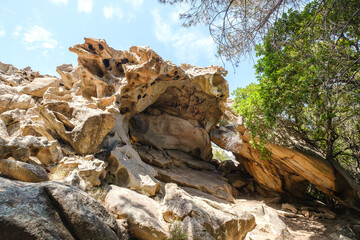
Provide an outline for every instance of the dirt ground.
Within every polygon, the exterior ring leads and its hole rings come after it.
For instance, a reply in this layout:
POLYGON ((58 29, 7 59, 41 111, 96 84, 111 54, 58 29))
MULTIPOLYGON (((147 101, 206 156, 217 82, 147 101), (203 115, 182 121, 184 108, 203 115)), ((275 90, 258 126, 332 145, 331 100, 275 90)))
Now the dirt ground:
POLYGON ((259 196, 249 196, 247 195, 238 197, 236 201, 236 205, 241 206, 242 209, 247 209, 263 204, 273 209, 277 212, 279 217, 286 225, 294 240, 336 240, 340 239, 345 240, 360 240, 360 213, 350 209, 343 208, 335 209, 331 209, 325 206, 322 207, 325 208, 336 214, 335 219, 330 219, 320 215, 319 211, 317 211, 318 207, 310 206, 304 203, 290 203, 290 205, 295 207, 299 211, 295 214, 290 210, 282 208, 282 203, 270 203, 272 199, 265 199, 259 196), (307 209, 308 214, 303 215, 302 209, 307 209))

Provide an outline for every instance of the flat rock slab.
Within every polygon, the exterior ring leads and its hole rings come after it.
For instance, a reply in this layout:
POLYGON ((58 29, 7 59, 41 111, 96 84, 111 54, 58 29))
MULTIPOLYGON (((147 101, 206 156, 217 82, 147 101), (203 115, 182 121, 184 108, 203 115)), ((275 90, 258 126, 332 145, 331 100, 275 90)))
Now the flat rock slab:
POLYGON ((234 202, 234 199, 232 195, 232 189, 230 185, 223 179, 221 175, 212 171, 202 171, 196 170, 189 168, 184 168, 172 167, 174 168, 163 170, 165 169, 158 169, 158 173, 157 178, 162 181, 167 182, 172 182, 177 184, 181 186, 191 187, 211 194, 219 198, 224 199, 230 202, 234 202))
POLYGON ((187 166, 194 169, 201 170, 215 170, 215 166, 210 163, 195 157, 189 154, 185 153, 181 151, 175 150, 168 150, 167 153, 170 157, 185 164, 187 166))

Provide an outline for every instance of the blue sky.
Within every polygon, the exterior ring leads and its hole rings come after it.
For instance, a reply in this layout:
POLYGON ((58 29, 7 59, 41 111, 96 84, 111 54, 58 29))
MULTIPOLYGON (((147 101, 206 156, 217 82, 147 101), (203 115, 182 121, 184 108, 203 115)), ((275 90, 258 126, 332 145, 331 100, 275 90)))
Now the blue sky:
MULTIPOLYGON (((77 65, 77 55, 68 51, 69 46, 84 42, 83 37, 91 37, 105 39, 110 46, 116 49, 127 50, 134 45, 149 46, 161 55, 164 59, 169 60, 176 64, 187 63, 200 66, 217 65, 222 66, 222 62, 214 56, 216 48, 206 26, 183 28, 177 15, 187 9, 187 5, 173 6, 161 4, 156 0, 22 0, 1 0, 0 11, 0 61, 12 64, 19 68, 29 66, 43 74, 57 75, 56 66, 66 63, 77 65)), ((244 60, 235 71, 230 63, 226 63, 225 67, 229 72, 226 78, 228 80, 231 92, 238 87, 244 87, 255 80, 252 60, 244 60)))

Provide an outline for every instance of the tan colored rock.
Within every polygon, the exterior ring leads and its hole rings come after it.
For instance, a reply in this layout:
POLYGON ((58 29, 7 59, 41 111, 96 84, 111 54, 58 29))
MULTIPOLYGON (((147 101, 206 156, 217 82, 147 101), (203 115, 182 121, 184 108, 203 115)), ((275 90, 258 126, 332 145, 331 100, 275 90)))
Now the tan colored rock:
POLYGON ((296 197, 303 197, 309 182, 313 183, 320 190, 336 199, 346 205, 354 208, 359 209, 360 196, 357 190, 352 188, 347 182, 345 178, 328 162, 318 156, 277 145, 269 143, 265 147, 272 152, 271 160, 266 160, 262 159, 258 151, 251 147, 249 134, 245 132, 243 136, 240 132, 236 133, 228 129, 223 128, 215 128, 211 130, 211 140, 219 146, 234 153, 238 160, 244 165, 246 169, 264 188, 281 193, 289 193, 296 197))
POLYGON ((181 151, 188 152, 203 159, 209 160, 211 157, 211 146, 209 136, 205 129, 199 126, 195 126, 186 120, 163 113, 158 114, 150 111, 149 113, 133 115, 130 121, 130 131, 132 138, 136 141, 154 146, 158 149, 177 149, 181 151))
POLYGON ((165 189, 165 195, 162 208, 164 219, 168 222, 172 222, 177 219, 184 219, 183 225, 183 229, 191 238, 188 239, 201 239, 202 236, 205 239, 224 239, 228 240, 243 239, 247 233, 255 227, 255 218, 251 215, 242 211, 232 211, 232 205, 220 203, 199 197, 189 195, 188 193, 181 189, 175 184, 166 184, 165 189))
POLYGON ((65 102, 50 102, 43 106, 40 106, 37 110, 40 116, 42 116, 49 129, 56 132, 62 139, 71 145, 78 154, 90 154, 95 152, 99 147, 103 139, 110 130, 111 130, 115 123, 115 119, 112 113, 98 109, 89 108, 76 102, 71 103, 65 102))
POLYGON ((149 239, 159 239, 164 240, 169 238, 169 225, 163 220, 161 210, 160 212, 161 207, 160 203, 146 196, 122 187, 111 185, 111 189, 106 196, 105 201, 105 208, 118 219, 126 219, 128 223, 128 231, 138 239, 148 240, 149 239))
POLYGON ((28 109, 35 106, 35 101, 31 96, 24 94, 20 95, 6 94, 2 94, 4 95, 0 95, 0 113, 2 113, 9 110, 18 109, 28 109))
POLYGON ((23 69, 18 69, 12 65, 10 64, 5 64, 1 62, 0 63, 0 83, 2 83, 6 85, 16 87, 22 84, 31 82, 34 78, 38 77, 42 77, 39 73, 34 71, 29 67, 27 67, 23 69))
POLYGON ((192 240, 195 239, 243 239, 247 233, 253 229, 255 225, 255 220, 253 216, 238 209, 234 212, 232 204, 226 204, 210 195, 199 192, 191 195, 187 192, 179 187, 175 184, 166 184, 165 189, 165 196, 162 202, 160 203, 150 198, 130 190, 112 185, 105 199, 105 207, 118 219, 125 219, 128 224, 128 231, 138 239, 174 239, 176 235, 177 237, 186 235, 186 239, 192 240))
POLYGON ((132 134, 141 143, 150 144, 163 149, 180 149, 186 152, 190 152, 204 159, 209 159, 211 151, 207 133, 221 118, 228 93, 228 85, 223 76, 227 75, 223 69, 215 66, 204 68, 198 68, 194 66, 184 64, 179 67, 163 59, 148 47, 133 47, 129 51, 118 51, 109 47, 104 40, 86 38, 84 44, 76 45, 69 49, 78 55, 79 66, 75 68, 63 65, 57 69, 69 88, 76 89, 76 94, 81 96, 88 100, 95 98, 103 99, 115 96, 114 105, 119 108, 120 113, 130 117, 140 113, 145 116, 144 110, 148 108, 146 118, 150 119, 139 128, 136 124, 132 134), (164 114, 165 122, 158 117, 158 114, 164 114), (156 128, 154 137, 151 132, 152 127, 156 128))
POLYGON ((169 156, 174 159, 193 169, 200 170, 207 170, 211 171, 215 170, 215 168, 211 163, 203 161, 195 157, 191 156, 191 155, 178 150, 170 150, 166 151, 169 156))
POLYGON ((153 149, 153 148, 146 145, 141 145, 143 146, 135 146, 134 148, 139 154, 142 160, 143 161, 148 164, 158 167, 163 168, 168 168, 173 165, 174 160, 171 157, 167 156, 165 152, 153 149))
POLYGON ((224 199, 230 202, 234 202, 234 199, 232 195, 232 189, 230 185, 223 179, 221 175, 217 174, 214 172, 205 170, 201 171, 194 170, 190 168, 176 167, 168 169, 157 169, 158 172, 157 179, 167 183, 172 182, 177 184, 181 186, 191 187, 211 194, 219 198, 224 199))
POLYGON ((55 77, 47 77, 45 78, 36 78, 30 83, 24 86, 20 91, 22 93, 30 95, 37 97, 42 97, 46 90, 50 87, 58 87, 59 85, 59 79, 55 77))
POLYGON ((227 174, 226 177, 228 179, 228 183, 234 187, 236 188, 240 188, 248 184, 250 182, 244 178, 240 172, 232 172, 234 173, 227 174))
POLYGON ((269 207, 264 204, 258 204, 247 206, 245 202, 245 204, 237 204, 234 210, 246 208, 247 212, 255 216, 256 222, 256 227, 246 235, 245 240, 257 240, 278 239, 289 240, 293 239, 292 236, 284 222, 278 217, 277 212, 273 209, 269 207))
POLYGON ((242 169, 242 167, 241 167, 239 162, 235 160, 226 160, 221 163, 217 169, 217 170, 221 172, 223 176, 225 176, 232 172, 237 171, 243 170, 242 169))
POLYGON ((327 208, 325 207, 319 207, 318 209, 320 212, 321 216, 327 219, 334 219, 336 218, 336 214, 327 208))
POLYGON ((79 80, 79 76, 74 73, 74 69, 72 65, 73 64, 64 64, 57 67, 56 70, 59 74, 61 77, 62 81, 67 89, 71 89, 74 83, 78 82, 79 80))
POLYGON ((157 171, 142 161, 138 153, 129 145, 124 146, 115 148, 111 153, 107 161, 108 161, 111 174, 115 175, 115 184, 120 186, 129 188, 150 196, 155 195, 160 189, 160 182, 154 178, 157 174, 157 171))
POLYGON ((51 174, 51 179, 56 181, 65 180, 66 177, 72 175, 72 177, 67 178, 65 182, 74 182, 73 178, 77 178, 77 175, 84 181, 87 187, 98 186, 101 184, 101 180, 106 177, 106 172, 105 170, 107 165, 105 162, 95 158, 93 155, 82 157, 78 156, 70 157, 65 157, 60 161, 56 167, 51 170, 52 176, 51 174), (71 173, 76 170, 76 173, 73 174, 71 173))
POLYGON ((281 209, 284 210, 289 210, 294 213, 296 214, 298 211, 295 206, 294 206, 291 204, 287 203, 283 203, 281 206, 281 209))
POLYGON ((4 121, 1 119, 0 120, 0 138, 4 139, 9 137, 9 135, 7 129, 7 128, 4 121))
POLYGON ((25 162, 29 160, 31 156, 37 157, 42 164, 46 164, 53 163, 57 162, 61 156, 61 152, 59 151, 58 146, 56 141, 49 141, 44 137, 37 137, 28 135, 30 136, 17 136, 6 139, 0 139, 0 159, 12 156, 12 157, 16 159, 25 162))
POLYGON ((15 95, 13 94, 19 94, 19 92, 17 88, 15 87, 10 86, 2 84, 0 84, 0 95, 9 94, 15 95))
POLYGON ((34 165, 22 162, 9 159, 0 159, 0 173, 5 176, 18 180, 26 182, 40 182, 49 180, 49 178, 45 170, 39 166, 34 165))

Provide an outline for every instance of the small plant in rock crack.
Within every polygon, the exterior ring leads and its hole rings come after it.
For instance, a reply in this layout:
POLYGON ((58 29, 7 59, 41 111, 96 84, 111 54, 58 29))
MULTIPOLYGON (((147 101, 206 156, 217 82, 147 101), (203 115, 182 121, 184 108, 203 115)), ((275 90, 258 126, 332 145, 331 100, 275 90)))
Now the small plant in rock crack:
POLYGON ((187 238, 187 234, 183 229, 180 222, 178 221, 177 221, 173 223, 171 227, 170 237, 169 240, 186 240, 187 238))

